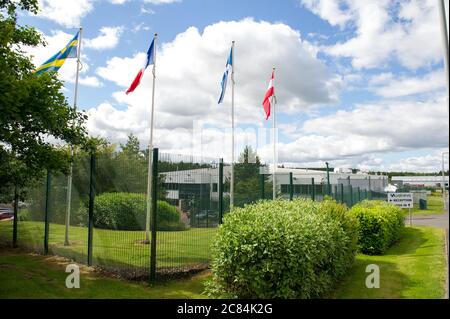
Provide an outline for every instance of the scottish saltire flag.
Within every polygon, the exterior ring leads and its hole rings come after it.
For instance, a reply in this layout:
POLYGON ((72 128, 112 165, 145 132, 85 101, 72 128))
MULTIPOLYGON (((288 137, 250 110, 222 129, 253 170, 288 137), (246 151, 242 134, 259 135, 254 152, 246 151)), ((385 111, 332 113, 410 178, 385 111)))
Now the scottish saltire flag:
POLYGON ((35 74, 41 74, 47 72, 53 71, 57 72, 62 66, 68 58, 77 58, 78 52, 77 48, 78 46, 79 33, 78 31, 73 39, 61 50, 43 64, 35 70, 35 74))
POLYGON ((226 69, 222 78, 221 85, 221 94, 218 103, 219 104, 223 103, 223 101, 225 94, 227 86, 228 77, 229 73, 232 69, 233 65, 233 60, 232 62, 233 56, 233 47, 230 52, 229 58, 228 58, 226 66, 226 69))
POLYGON ((154 65, 155 61, 155 53, 154 46, 155 40, 154 38, 147 53, 147 57, 145 62, 143 66, 133 81, 129 88, 126 92, 127 95, 135 90, 139 85, 143 76, 145 71, 149 65, 154 65))

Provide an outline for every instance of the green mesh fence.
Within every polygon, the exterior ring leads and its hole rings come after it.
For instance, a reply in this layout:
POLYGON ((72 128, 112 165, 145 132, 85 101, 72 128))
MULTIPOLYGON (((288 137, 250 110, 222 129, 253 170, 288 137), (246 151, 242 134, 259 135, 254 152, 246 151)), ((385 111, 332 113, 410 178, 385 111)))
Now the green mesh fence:
MULTIPOLYGON (((223 186, 219 185, 220 175, 219 160, 163 153, 159 155, 158 170, 154 176, 157 192, 155 241, 152 242, 152 207, 147 205, 147 198, 149 167, 148 152, 103 152, 95 156, 95 166, 91 167, 91 156, 77 154, 74 159, 71 180, 68 175, 52 173, 49 180, 45 177, 27 190, 25 201, 21 204, 18 216, 18 244, 40 253, 45 253, 45 214, 48 213, 48 253, 63 256, 79 262, 92 264, 132 279, 144 279, 152 276, 152 269, 156 269, 156 279, 206 268, 210 262, 211 246, 223 215, 230 213, 231 165, 223 164, 223 186), (88 239, 90 210, 92 214, 92 241, 88 239), (93 188, 93 206, 89 205, 91 184, 93 188), (219 200, 221 193, 223 199, 221 212, 219 200), (152 247, 156 252, 152 257, 152 247)), ((241 207, 262 200, 272 200, 275 183, 275 197, 285 199, 302 198, 320 201, 327 196, 350 207, 363 200, 386 200, 386 195, 382 190, 384 181, 358 176, 351 178, 331 179, 329 184, 325 174, 278 172, 274 178, 267 165, 245 161, 234 165, 234 207, 241 207)), ((12 241, 12 220, 0 221, 0 238, 6 242, 12 241)), ((7 203, 0 206, 4 210, 12 211, 12 205, 7 203)))
POLYGON ((18 214, 17 239, 20 246, 25 247, 34 252, 40 253, 44 253, 44 221, 46 201, 47 192, 46 191, 47 179, 44 177, 26 191, 26 199, 18 214))
MULTIPOLYGON (((157 274, 161 276, 173 273, 184 272, 207 267, 210 259, 210 247, 220 221, 219 200, 219 159, 203 158, 162 153, 159 157, 159 179, 161 183, 161 188, 158 195, 162 201, 168 204, 164 211, 159 211, 157 215, 157 257, 156 262, 157 274), (172 223, 173 227, 160 227, 172 223)), ((224 202, 230 201, 228 196, 230 179, 230 166, 224 166, 224 183, 228 186, 224 192, 224 202)), ((229 210, 229 203, 223 206, 229 210)))

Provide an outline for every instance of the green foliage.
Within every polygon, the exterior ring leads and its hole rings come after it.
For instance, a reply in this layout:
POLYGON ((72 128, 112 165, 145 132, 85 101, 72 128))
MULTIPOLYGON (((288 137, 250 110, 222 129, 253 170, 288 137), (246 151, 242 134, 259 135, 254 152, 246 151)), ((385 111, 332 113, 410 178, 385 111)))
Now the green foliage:
POLYGON ((224 223, 219 229, 212 248, 212 267, 213 278, 206 289, 209 294, 216 297, 239 298, 317 298, 328 292, 353 263, 356 250, 356 223, 348 215, 344 206, 332 201, 320 203, 309 200, 298 199, 293 201, 265 201, 239 208, 224 217, 224 223))
POLYGON ((140 144, 139 139, 134 135, 129 133, 128 138, 128 139, 126 144, 121 144, 121 149, 123 154, 134 156, 139 156, 141 153, 140 148, 140 144))
MULTIPOLYGON (((126 230, 145 230, 146 220, 146 195, 142 194, 128 193, 105 193, 95 198, 94 207, 94 226, 103 229, 126 230)), ((157 229, 161 231, 176 231, 186 229, 185 224, 180 219, 180 214, 176 208, 163 201, 158 201, 157 212, 157 229)), ((83 208, 83 214, 87 215, 87 209, 83 208)))
POLYGON ((17 9, 26 10, 31 12, 32 13, 36 14, 38 10, 38 1, 36 0, 0 0, 0 9, 5 9, 8 13, 8 15, 13 16, 15 17, 15 13, 17 9))
POLYGON ((383 201, 363 201, 353 207, 350 211, 350 215, 357 219, 359 224, 358 237, 358 243, 360 251, 363 253, 371 255, 376 255, 383 254, 393 243, 397 241, 404 227, 404 220, 405 216, 402 210, 396 206, 383 201))
MULTIPOLYGON (((262 165, 258 156, 251 146, 246 146, 240 155, 238 163, 236 163, 234 167, 235 176, 234 205, 237 207, 243 207, 244 205, 257 202, 261 198, 260 181, 260 169, 262 165)), ((267 183, 268 176, 267 174, 265 186, 266 198, 271 198, 272 194, 272 183, 267 183)), ((225 189, 229 190, 230 181, 228 179, 225 186, 225 189)))
MULTIPOLYGON (((130 193, 146 193, 147 189, 148 163, 148 158, 144 153, 139 151, 140 147, 139 142, 135 136, 130 134, 127 143, 118 150, 116 145, 112 145, 103 139, 91 138, 88 141, 88 150, 82 149, 77 150, 74 160, 73 173, 73 183, 80 197, 87 201, 89 193, 89 182, 90 152, 95 151, 97 156, 96 165, 96 194, 121 192, 130 193)), ((166 196, 166 191, 163 186, 165 177, 162 173, 158 175, 158 200, 165 200, 166 196)))
POLYGON ((15 186, 21 189, 43 176, 46 169, 56 171, 67 172, 70 162, 70 154, 67 149, 54 147, 49 141, 49 137, 74 145, 83 144, 87 133, 84 123, 86 119, 85 115, 75 111, 69 106, 65 97, 61 90, 63 83, 57 79, 56 74, 49 74, 37 75, 32 71, 36 68, 25 54, 22 48, 28 46, 34 47, 44 43, 39 32, 31 27, 18 25, 16 10, 27 10, 33 13, 37 12, 37 0, 22 0, 18 1, 2 0, 0 4, 0 178, 2 182, 0 186, 0 192, 6 193, 5 189, 15 186))

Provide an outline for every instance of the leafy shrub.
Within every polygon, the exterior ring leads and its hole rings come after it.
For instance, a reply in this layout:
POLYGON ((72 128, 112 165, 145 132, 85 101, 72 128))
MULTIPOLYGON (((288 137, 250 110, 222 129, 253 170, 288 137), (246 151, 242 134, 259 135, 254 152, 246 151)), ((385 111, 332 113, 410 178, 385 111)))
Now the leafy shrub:
MULTIPOLYGON (((94 205, 94 227, 105 229, 128 230, 145 230, 146 220, 146 195, 134 193, 105 193, 95 197, 94 205)), ((172 231, 183 230, 187 227, 180 219, 180 214, 176 208, 163 201, 157 201, 157 229, 163 231, 172 231)), ((83 207, 84 213, 87 215, 87 208, 83 207)))
POLYGON ((358 232, 358 243, 360 251, 366 254, 375 255, 384 253, 388 247, 398 240, 404 225, 404 214, 401 209, 393 205, 383 201, 364 201, 356 205, 350 210, 350 215, 351 215, 358 220, 359 227, 358 232))
POLYGON ((326 201, 322 203, 299 199, 292 201, 265 201, 237 209, 224 217, 224 223, 219 229, 212 248, 212 262, 211 266, 213 277, 207 286, 207 292, 214 297, 239 298, 314 298, 322 296, 332 288, 338 278, 342 276, 353 263, 356 250, 357 235, 355 221, 348 216, 345 207, 332 201, 326 201))
POLYGON ((32 220, 31 218, 31 214, 29 210, 27 209, 21 209, 23 210, 19 210, 18 215, 18 220, 21 221, 28 221, 32 220))

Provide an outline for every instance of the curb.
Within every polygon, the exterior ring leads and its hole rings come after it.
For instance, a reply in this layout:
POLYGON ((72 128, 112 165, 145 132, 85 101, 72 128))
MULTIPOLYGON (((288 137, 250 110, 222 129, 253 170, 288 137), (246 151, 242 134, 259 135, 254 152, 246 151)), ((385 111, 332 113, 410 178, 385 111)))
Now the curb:
POLYGON ((446 276, 445 293, 444 299, 449 299, 449 256, 449 230, 447 229, 445 229, 445 235, 444 241, 445 249, 445 253, 447 268, 446 276))

